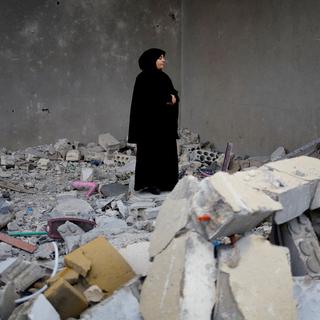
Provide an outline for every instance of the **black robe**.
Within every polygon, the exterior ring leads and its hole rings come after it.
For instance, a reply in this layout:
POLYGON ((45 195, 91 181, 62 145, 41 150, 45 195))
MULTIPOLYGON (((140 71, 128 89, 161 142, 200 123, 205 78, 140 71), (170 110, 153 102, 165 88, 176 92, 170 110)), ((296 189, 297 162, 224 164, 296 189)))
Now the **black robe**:
POLYGON ((137 148, 135 178, 135 190, 139 190, 147 187, 156 187, 163 191, 169 191, 173 189, 178 180, 178 160, 176 140, 178 137, 178 105, 179 97, 168 75, 162 71, 154 68, 144 70, 137 76, 134 88, 131 107, 129 128, 128 143, 137 143, 137 148), (173 106, 171 102, 172 100, 171 94, 175 96, 177 101, 173 106))

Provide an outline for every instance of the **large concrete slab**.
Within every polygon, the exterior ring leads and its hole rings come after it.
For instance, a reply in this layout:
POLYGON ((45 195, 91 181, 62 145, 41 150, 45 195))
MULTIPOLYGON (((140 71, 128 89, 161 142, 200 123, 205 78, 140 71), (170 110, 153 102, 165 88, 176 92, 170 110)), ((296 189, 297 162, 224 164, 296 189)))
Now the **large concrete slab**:
POLYGON ((145 320, 174 320, 178 319, 191 320, 210 320, 215 298, 215 261, 213 255, 213 249, 212 245, 195 232, 189 231, 187 233, 172 240, 168 247, 156 256, 145 281, 142 288, 140 300, 140 310, 145 320))
POLYGON ((163 250, 167 246, 177 233, 186 227, 190 219, 191 213, 191 199, 199 187, 199 182, 195 177, 187 176, 180 180, 171 193, 167 197, 161 207, 158 215, 156 221, 155 229, 151 236, 149 253, 151 257, 153 257, 163 250))
POLYGON ((296 311, 295 302, 293 298, 293 283, 288 258, 288 250, 285 248, 271 245, 268 241, 261 237, 252 235, 241 239, 236 243, 234 248, 221 249, 219 258, 217 306, 214 313, 214 320, 272 320, 276 319, 287 320, 292 320, 296 319, 296 311))
POLYGON ((243 233, 250 230, 262 222, 266 218, 273 213, 282 210, 282 205, 278 202, 272 199, 262 191, 254 189, 249 186, 236 176, 223 172, 219 172, 212 176, 201 181, 199 190, 195 195, 192 202, 192 210, 195 217, 198 217, 204 214, 209 214, 211 220, 204 225, 206 233, 210 239, 228 236, 238 233, 243 233))
POLYGON ((307 181, 279 171, 273 170, 265 166, 255 170, 243 171, 235 173, 235 176, 251 187, 263 191, 272 198, 282 204, 283 208, 275 214, 275 223, 280 224, 286 222, 298 216, 309 209, 311 201, 314 195, 314 184, 307 181))
POLYGON ((320 207, 320 188, 319 184, 320 178, 320 160, 316 158, 304 156, 300 156, 295 158, 283 160, 278 161, 266 164, 265 166, 272 169, 277 171, 284 172, 295 177, 305 180, 312 184, 313 184, 315 194, 314 198, 311 202, 310 207, 311 209, 315 209, 320 207))
POLYGON ((297 303, 298 319, 301 320, 318 320, 320 313, 320 280, 311 279, 308 277, 293 277, 294 285, 294 297, 297 303))

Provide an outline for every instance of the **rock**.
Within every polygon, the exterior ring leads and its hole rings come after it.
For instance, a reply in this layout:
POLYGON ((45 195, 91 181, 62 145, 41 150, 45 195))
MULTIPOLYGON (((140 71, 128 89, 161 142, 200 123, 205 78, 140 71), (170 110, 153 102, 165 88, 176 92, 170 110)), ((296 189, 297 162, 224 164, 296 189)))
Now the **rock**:
POLYGON ((277 161, 282 159, 285 158, 286 154, 285 148, 282 146, 279 147, 271 154, 270 159, 272 161, 277 161))
POLYGON ((51 214, 55 216, 55 217, 68 216, 82 216, 87 217, 89 213, 93 212, 94 210, 93 209, 87 201, 81 199, 71 198, 61 198, 56 200, 58 200, 58 205, 52 210, 51 214))
POLYGON ((197 319, 210 320, 215 298, 214 276, 215 270, 215 263, 213 255, 213 246, 196 233, 190 231, 185 234, 172 240, 168 247, 156 256, 149 270, 148 275, 142 286, 140 301, 140 308, 142 315, 145 320, 174 320, 179 319, 190 320, 197 319))
POLYGON ((210 221, 203 227, 209 239, 215 239, 226 236, 243 233, 248 231, 255 227, 270 215, 275 212, 279 211, 283 208, 280 203, 275 201, 261 191, 253 189, 240 180, 236 175, 230 175, 224 172, 219 172, 212 176, 204 179, 200 182, 200 189, 193 198, 192 209, 196 221, 201 216, 205 214, 209 214, 210 221))
POLYGON ((66 157, 66 161, 80 161, 81 157, 80 151, 78 150, 69 150, 68 152, 67 150, 66 157))
POLYGON ((281 224, 295 218, 305 212, 309 207, 314 194, 314 186, 307 181, 300 179, 279 171, 271 170, 266 167, 258 168, 260 169, 239 172, 234 175, 247 185, 255 189, 263 191, 272 198, 282 204, 283 209, 275 213, 275 221, 277 224, 281 224))
POLYGON ((0 261, 2 260, 6 260, 8 258, 12 256, 12 246, 6 243, 2 242, 0 244, 0 261))
POLYGON ((105 319, 107 314, 108 319, 117 320, 142 320, 139 310, 139 303, 136 298, 133 294, 130 288, 124 287, 115 293, 109 298, 104 300, 98 304, 92 307, 85 311, 81 315, 80 320, 98 320, 105 319))
POLYGON ((86 232, 77 225, 69 221, 66 221, 64 224, 60 225, 57 229, 63 239, 70 236, 74 236, 81 235, 85 233, 86 232))
POLYGON ((49 159, 42 158, 38 160, 37 165, 38 168, 44 170, 48 170, 50 168, 51 162, 49 159))
POLYGON ((117 150, 120 146, 120 142, 116 139, 109 133, 104 133, 106 134, 100 134, 98 138, 98 142, 100 146, 104 148, 106 151, 110 150, 112 151, 117 150))
POLYGON ((174 189, 167 197, 160 209, 156 222, 155 229, 151 236, 150 247, 149 252, 151 257, 153 257, 160 253, 170 242, 175 236, 179 232, 186 227, 190 219, 191 211, 190 199, 197 190, 198 192, 199 184, 197 179, 191 176, 186 176, 178 182, 174 189))
POLYGON ((296 311, 295 302, 293 298, 293 286, 288 257, 288 250, 285 248, 271 245, 268 241, 261 237, 253 235, 241 239, 236 243, 234 248, 221 249, 219 259, 218 284, 217 305, 214 312, 214 320, 228 319, 251 320, 272 320, 276 319, 287 320, 291 320, 296 319, 296 311))
POLYGON ((13 311, 15 307, 16 306, 15 301, 18 297, 17 293, 15 291, 15 287, 13 282, 8 282, 8 284, 1 289, 3 290, 0 290, 0 319, 7 320, 13 311))
POLYGON ((93 181, 94 173, 94 169, 92 168, 81 168, 81 175, 80 180, 83 181, 93 181))
POLYGON ((0 215, 8 214, 8 213, 12 212, 12 207, 10 202, 3 198, 0 198, 0 215))
POLYGON ((128 191, 128 187, 119 183, 113 183, 109 184, 106 184, 101 186, 99 190, 99 191, 103 196, 108 197, 114 196, 118 196, 121 194, 127 193, 128 191))
POLYGON ((97 285, 92 285, 94 286, 91 286, 83 292, 88 302, 100 302, 104 297, 104 295, 102 291, 97 285))
POLYGON ((148 252, 150 243, 146 241, 142 242, 136 243, 126 246, 128 247, 122 248, 119 251, 119 252, 129 264, 132 268, 136 274, 144 276, 146 276, 150 267, 151 264, 149 260, 149 254, 148 252))
POLYGON ((297 302, 298 320, 318 320, 320 312, 320 280, 312 279, 312 280, 308 277, 293 277, 294 285, 294 297, 297 302))
POLYGON ((66 139, 59 139, 54 146, 54 149, 61 155, 63 159, 65 158, 67 151, 71 150, 72 148, 71 142, 66 139))
POLYGON ((54 253, 54 249, 53 245, 50 244, 52 243, 46 243, 38 246, 37 250, 34 255, 36 259, 51 259, 51 255, 54 253))

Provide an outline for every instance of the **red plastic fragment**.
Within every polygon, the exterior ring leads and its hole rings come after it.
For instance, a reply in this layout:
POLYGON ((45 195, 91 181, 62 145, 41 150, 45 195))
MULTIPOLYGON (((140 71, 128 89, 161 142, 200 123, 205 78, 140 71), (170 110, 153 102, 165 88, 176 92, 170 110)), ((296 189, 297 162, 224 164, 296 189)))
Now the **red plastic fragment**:
POLYGON ((207 222, 211 220, 211 216, 208 214, 204 214, 197 217, 197 218, 199 222, 207 222))

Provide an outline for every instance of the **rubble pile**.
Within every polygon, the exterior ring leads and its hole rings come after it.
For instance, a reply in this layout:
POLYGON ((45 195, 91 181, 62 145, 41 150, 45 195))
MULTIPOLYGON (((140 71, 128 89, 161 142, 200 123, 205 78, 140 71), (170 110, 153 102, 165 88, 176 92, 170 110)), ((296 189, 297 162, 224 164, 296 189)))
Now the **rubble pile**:
POLYGON ((200 136, 182 128, 178 145, 180 180, 172 192, 158 195, 134 191, 135 146, 117 140, 109 133, 99 135, 97 143, 83 144, 62 139, 53 145, 45 145, 12 152, 0 148, 0 319, 112 319, 116 320, 163 319, 317 319, 318 309, 315 296, 319 289, 320 259, 318 211, 320 204, 320 161, 314 157, 302 156, 289 159, 283 147, 278 149, 269 157, 242 157, 232 154, 228 172, 221 172, 227 154, 216 151, 213 144, 200 142, 200 136))

